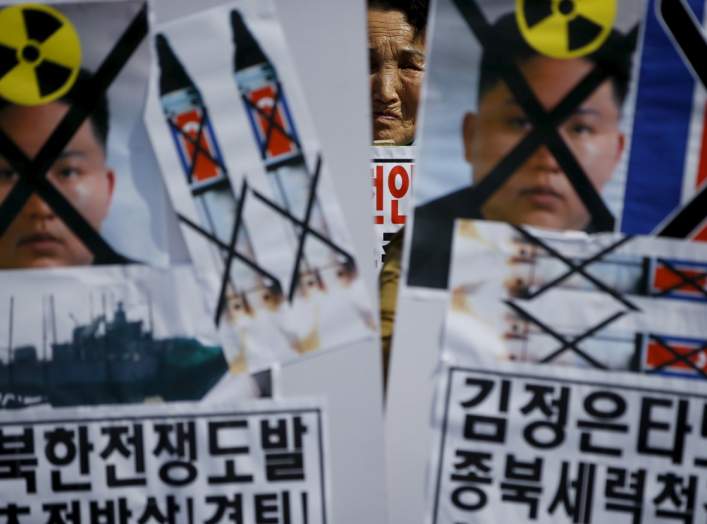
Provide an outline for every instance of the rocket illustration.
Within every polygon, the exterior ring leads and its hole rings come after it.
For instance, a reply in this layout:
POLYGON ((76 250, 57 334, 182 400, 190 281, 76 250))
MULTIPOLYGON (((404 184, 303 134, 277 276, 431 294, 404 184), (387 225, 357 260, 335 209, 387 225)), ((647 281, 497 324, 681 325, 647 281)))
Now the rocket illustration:
MULTIPOLYGON (((231 24, 235 49, 234 56, 234 78, 247 114, 253 134, 279 205, 298 220, 304 220, 312 187, 313 179, 308 170, 296 126, 277 72, 250 30, 238 10, 232 10, 231 15, 231 24)), ((306 244, 303 254, 299 277, 304 279, 304 286, 324 288, 322 270, 328 268, 340 269, 341 261, 337 260, 330 248, 315 239, 310 239, 306 244)), ((328 229, 319 200, 315 199, 311 211, 309 226, 329 238, 328 229)), ((292 223, 292 248, 296 247, 301 228, 292 223)))
MULTIPOLYGON (((229 244, 235 223, 238 204, 205 102, 200 92, 171 47, 165 35, 159 33, 156 38, 157 55, 160 70, 159 85, 160 101, 176 147, 191 194, 198 211, 199 226, 221 243, 211 243, 213 257, 219 270, 223 272, 228 254, 222 247, 229 244)), ((247 294, 255 292, 272 298, 275 282, 264 280, 262 274, 239 262, 234 262, 231 267, 227 293, 230 303, 235 303, 239 310, 251 311, 247 294)), ((251 260, 255 260, 248 232, 241 222, 236 251, 251 260)))

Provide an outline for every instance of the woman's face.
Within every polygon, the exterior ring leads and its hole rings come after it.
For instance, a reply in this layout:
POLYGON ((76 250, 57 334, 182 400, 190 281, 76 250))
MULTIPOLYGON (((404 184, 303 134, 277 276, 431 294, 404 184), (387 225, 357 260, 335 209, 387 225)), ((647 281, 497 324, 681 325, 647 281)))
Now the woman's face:
POLYGON ((425 68, 424 33, 418 33, 413 26, 409 24, 403 12, 396 10, 384 10, 375 8, 368 11, 368 26, 371 100, 372 104, 373 136, 375 141, 385 141, 390 144, 401 145, 410 144, 414 138, 417 112, 421 86, 425 68))

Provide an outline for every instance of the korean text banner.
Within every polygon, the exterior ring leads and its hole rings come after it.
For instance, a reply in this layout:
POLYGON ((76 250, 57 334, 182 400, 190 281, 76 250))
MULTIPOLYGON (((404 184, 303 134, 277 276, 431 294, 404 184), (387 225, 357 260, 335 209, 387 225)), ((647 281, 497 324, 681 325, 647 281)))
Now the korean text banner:
POLYGON ((433 419, 436 435, 428 504, 428 522, 435 524, 466 522, 482 523, 503 522, 575 523, 630 522, 636 523, 703 522, 706 516, 705 455, 707 386, 703 383, 695 384, 674 379, 522 365, 495 364, 481 368, 461 365, 441 368, 439 396, 433 419))
POLYGON ((372 178, 375 213, 374 218, 376 237, 376 268, 381 269, 386 247, 396 233, 405 225, 408 213, 408 207, 412 191, 412 185, 414 170, 414 146, 373 146, 372 151, 372 178))
POLYGON ((698 54, 705 44, 700 25, 704 15, 704 1, 638 0, 595 2, 552 2, 469 0, 439 0, 434 7, 419 149, 407 281, 409 286, 442 289, 447 287, 453 218, 479 218, 545 227, 593 232, 612 231, 702 239, 705 219, 702 190, 704 177, 703 128, 705 101, 702 62, 698 54))
POLYGON ((325 445, 325 420, 321 406, 311 401, 268 402, 260 401, 243 408, 236 406, 224 408, 214 404, 179 404, 112 409, 100 408, 26 412, 0 417, 0 462, 3 466, 0 482, 0 513, 10 522, 178 522, 183 523, 230 522, 238 523, 269 522, 288 524, 325 524, 328 520, 328 455, 325 445))

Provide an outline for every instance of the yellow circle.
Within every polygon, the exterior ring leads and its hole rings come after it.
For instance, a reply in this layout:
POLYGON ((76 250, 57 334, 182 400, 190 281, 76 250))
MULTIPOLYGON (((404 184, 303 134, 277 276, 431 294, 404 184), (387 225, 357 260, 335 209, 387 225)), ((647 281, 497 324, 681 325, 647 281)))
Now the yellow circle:
POLYGON ((597 50, 609 36, 615 22, 617 11, 617 0, 516 0, 516 19, 521 33, 529 45, 541 54, 560 59, 568 59, 584 56, 597 50))
POLYGON ((19 105, 31 106, 46 104, 59 98, 68 92, 75 82, 81 67, 81 44, 77 31, 69 19, 56 9, 43 4, 19 4, 0 9, 0 97, 19 105))

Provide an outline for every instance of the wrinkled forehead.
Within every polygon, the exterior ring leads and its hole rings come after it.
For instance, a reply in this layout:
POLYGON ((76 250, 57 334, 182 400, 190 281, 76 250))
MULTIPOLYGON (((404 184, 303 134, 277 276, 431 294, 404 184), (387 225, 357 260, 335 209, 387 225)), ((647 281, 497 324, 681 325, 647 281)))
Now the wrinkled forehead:
POLYGON ((377 7, 368 8, 368 29, 369 41, 372 45, 379 44, 386 41, 394 41, 399 43, 418 44, 424 40, 424 32, 418 32, 414 26, 408 22, 406 15, 402 11, 394 9, 385 9, 377 7))
MULTIPOLYGON (((22 106, 10 104, 0 107, 0 128, 26 155, 33 157, 40 151, 69 110, 69 105, 60 101, 38 106, 22 106)), ((85 154, 99 157, 105 160, 105 151, 94 131, 90 118, 87 118, 82 124, 67 145, 65 150, 77 150, 85 154)))

